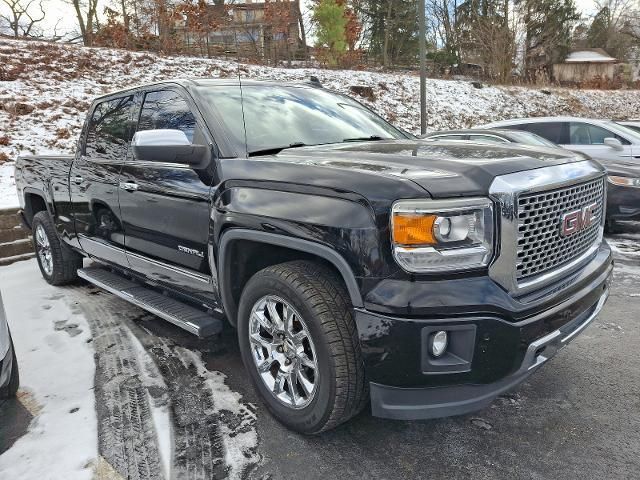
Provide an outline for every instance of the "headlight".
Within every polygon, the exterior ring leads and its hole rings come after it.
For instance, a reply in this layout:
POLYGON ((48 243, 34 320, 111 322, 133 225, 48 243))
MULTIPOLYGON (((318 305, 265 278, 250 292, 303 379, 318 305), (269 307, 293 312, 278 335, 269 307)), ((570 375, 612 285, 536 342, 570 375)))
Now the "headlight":
POLYGON ((493 251, 493 205, 490 200, 482 198, 435 200, 403 200, 395 202, 392 208, 391 230, 394 257, 400 266, 407 271, 421 273, 463 270, 484 267, 489 264, 493 251))
POLYGON ((627 177, 615 176, 608 176, 607 179, 609 183, 620 186, 636 187, 640 187, 640 178, 627 177))

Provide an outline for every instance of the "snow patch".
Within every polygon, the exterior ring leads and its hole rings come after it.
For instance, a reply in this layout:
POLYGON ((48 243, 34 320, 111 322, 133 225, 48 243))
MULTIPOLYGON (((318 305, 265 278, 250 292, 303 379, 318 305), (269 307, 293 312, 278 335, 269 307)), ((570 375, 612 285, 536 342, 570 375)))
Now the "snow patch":
POLYGON ((579 62, 600 62, 609 63, 617 61, 615 58, 596 51, 588 50, 583 51, 576 51, 569 54, 565 60, 566 63, 579 62))
POLYGON ((18 198, 16 190, 14 174, 14 162, 7 162, 9 163, 0 164, 0 209, 9 208, 15 208, 19 206, 18 198))
POLYGON ((97 423, 93 390, 95 367, 89 326, 84 316, 68 306, 64 289, 50 286, 42 279, 35 259, 0 268, 0 288, 17 355, 21 380, 21 391, 29 393, 40 409, 30 424, 28 432, 0 457, 0 479, 90 479, 94 476, 92 466, 98 456, 97 423), (64 331, 55 329, 55 322, 65 322, 76 327, 80 332, 73 336, 64 331))
POLYGON ((178 347, 176 352, 186 366, 193 365, 196 369, 198 375, 202 377, 211 393, 215 409, 214 413, 219 414, 220 429, 222 434, 225 450, 225 462, 229 468, 228 479, 233 480, 242 478, 247 468, 258 463, 260 458, 256 451, 258 444, 258 438, 255 428, 256 416, 253 410, 249 409, 247 405, 242 402, 242 395, 229 389, 225 382, 226 375, 217 371, 209 371, 204 364, 199 354, 184 348, 178 347), (231 420, 229 413, 236 418, 231 420), (241 419, 238 425, 237 419, 241 419))

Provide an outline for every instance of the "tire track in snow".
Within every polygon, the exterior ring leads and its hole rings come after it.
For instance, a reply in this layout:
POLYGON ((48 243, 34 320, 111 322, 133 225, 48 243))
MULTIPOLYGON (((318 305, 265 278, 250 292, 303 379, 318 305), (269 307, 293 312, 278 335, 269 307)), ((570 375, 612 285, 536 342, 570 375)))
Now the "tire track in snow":
MULTIPOLYGON (((257 450, 256 418, 252 406, 243 404, 240 394, 230 390, 225 383, 226 376, 222 373, 208 370, 200 358, 200 353, 189 349, 167 337, 157 335, 146 328, 146 322, 156 330, 155 321, 164 327, 164 322, 112 295, 90 286, 76 288, 77 300, 87 317, 96 341, 96 365, 125 364, 130 374, 128 381, 146 390, 146 404, 141 407, 143 418, 130 419, 145 424, 133 429, 132 435, 140 440, 150 441, 150 461, 146 463, 138 451, 127 449, 122 438, 111 426, 129 420, 117 408, 103 412, 106 416, 113 415, 115 419, 100 421, 101 454, 126 478, 129 471, 136 471, 150 474, 149 463, 155 463, 155 477, 134 476, 130 478, 163 478, 163 472, 167 478, 212 479, 235 479, 246 478, 261 460, 257 450), (158 407, 168 410, 168 419, 158 421, 158 407), (149 426, 158 430, 157 437, 147 430, 149 426), (102 443, 114 442, 114 446, 107 449, 102 443), (157 467, 161 461, 165 462, 165 469, 157 467), (106 435, 103 442, 103 428, 106 435)), ((99 394, 100 378, 96 372, 96 396, 98 405, 102 404, 99 394)))
MULTIPOLYGON (((168 339, 160 338, 137 326, 133 326, 133 332, 154 360, 168 388, 173 422, 173 437, 175 448, 173 468, 176 478, 187 478, 195 480, 222 479, 227 477, 227 468, 224 458, 224 445, 219 429, 218 419, 216 415, 213 400, 206 390, 203 380, 194 369, 184 363, 175 353, 176 346, 168 339)), ((144 313, 141 318, 148 317, 144 313)))
POLYGON ((134 480, 157 479, 165 478, 162 466, 147 388, 143 383, 140 365, 126 325, 117 307, 114 297, 105 295, 97 289, 80 287, 73 290, 78 308, 82 310, 92 331, 96 365, 95 384, 96 407, 98 418, 98 442, 99 452, 114 469, 124 478, 134 480))

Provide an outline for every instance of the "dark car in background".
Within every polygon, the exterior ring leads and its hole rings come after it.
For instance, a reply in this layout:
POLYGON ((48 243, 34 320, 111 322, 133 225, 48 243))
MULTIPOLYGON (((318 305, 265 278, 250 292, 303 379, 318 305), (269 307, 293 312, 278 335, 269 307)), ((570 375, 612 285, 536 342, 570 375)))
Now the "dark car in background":
POLYGON ((19 382, 18 366, 16 356, 7 322, 2 300, 1 292, 0 295, 0 399, 3 399, 15 396, 18 390, 19 382))
POLYGON ((607 179, 607 200, 606 227, 609 232, 614 232, 618 230, 617 221, 636 221, 640 220, 640 168, 631 164, 614 163, 610 165, 606 165, 608 174, 607 179))

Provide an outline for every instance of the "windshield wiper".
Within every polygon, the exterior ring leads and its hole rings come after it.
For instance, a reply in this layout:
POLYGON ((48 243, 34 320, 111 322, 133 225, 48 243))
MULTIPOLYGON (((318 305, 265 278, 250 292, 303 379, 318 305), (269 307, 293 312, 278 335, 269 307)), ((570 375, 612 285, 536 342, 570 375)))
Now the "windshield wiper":
POLYGON ((287 146, 277 147, 273 147, 265 149, 261 149, 253 151, 248 152, 248 156, 257 156, 266 155, 277 154, 286 149, 294 148, 298 148, 308 146, 308 145, 302 142, 294 142, 287 146))
POLYGON ((374 141, 389 140, 392 138, 386 137, 382 137, 378 135, 373 135, 369 136, 360 137, 352 138, 347 138, 342 141, 345 142, 353 142, 370 141, 374 141))

